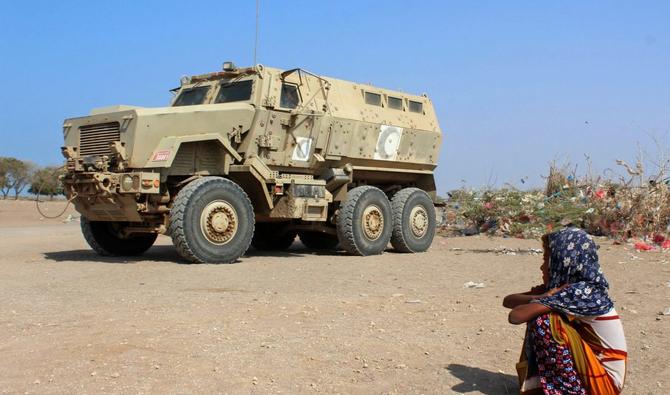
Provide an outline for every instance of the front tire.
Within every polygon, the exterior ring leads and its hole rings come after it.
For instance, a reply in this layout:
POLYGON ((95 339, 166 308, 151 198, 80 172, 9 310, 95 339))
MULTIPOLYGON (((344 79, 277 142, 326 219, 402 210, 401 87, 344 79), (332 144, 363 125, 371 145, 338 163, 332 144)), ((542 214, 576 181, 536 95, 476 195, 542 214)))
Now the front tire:
POLYGON ((188 184, 177 194, 170 215, 169 233, 179 254, 186 259, 195 263, 233 263, 248 250, 254 231, 254 214, 253 207, 247 195, 241 187, 230 180, 219 177, 203 177, 188 184))
POLYGON ((378 188, 371 186, 360 186, 349 191, 346 199, 340 207, 337 222, 337 232, 341 247, 350 254, 363 256, 381 254, 386 248, 391 237, 393 221, 390 202, 384 193, 378 188))
POLYGON ((410 253, 425 252, 431 245, 435 234, 436 224, 436 217, 434 205, 432 201, 426 192, 417 188, 405 188, 396 193, 391 200, 391 204, 393 212, 394 221, 391 243, 396 251, 401 252, 410 253))
POLYGON ((82 216, 80 223, 83 236, 91 248, 100 255, 105 256, 135 256, 140 255, 150 248, 154 243, 157 237, 157 233, 145 233, 135 234, 125 238, 120 236, 120 232, 125 225, 121 222, 91 221, 82 216))

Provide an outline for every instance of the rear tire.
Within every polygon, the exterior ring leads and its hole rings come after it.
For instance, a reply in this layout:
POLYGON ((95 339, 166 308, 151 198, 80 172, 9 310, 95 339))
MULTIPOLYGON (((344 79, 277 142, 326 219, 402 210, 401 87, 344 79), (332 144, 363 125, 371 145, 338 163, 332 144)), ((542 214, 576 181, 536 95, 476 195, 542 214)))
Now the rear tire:
POLYGON ((305 231, 299 233, 300 240, 308 249, 317 250, 334 250, 337 246, 339 244, 339 240, 336 235, 329 234, 321 232, 311 231, 305 231))
POLYGON ((391 243, 396 251, 410 253, 424 252, 430 247, 434 238, 436 226, 436 216, 433 202, 425 191, 417 188, 405 188, 396 193, 391 200, 394 220, 393 231, 391 239, 391 243))
POLYGON ((393 222, 390 202, 384 193, 378 188, 371 186, 360 186, 349 191, 346 199, 340 206, 337 222, 337 232, 341 247, 349 253, 363 256, 381 254, 386 248, 391 237, 393 222))
POLYGON ((186 259, 195 263, 233 263, 248 250, 254 231, 254 214, 253 207, 247 195, 241 187, 230 180, 219 177, 203 177, 188 184, 177 194, 170 214, 169 233, 179 254, 186 259))
POLYGON ((287 224, 269 222, 267 223, 257 223, 255 229, 252 241, 252 245, 256 250, 263 251, 279 251, 288 249, 293 243, 298 232, 287 229, 287 224))
POLYGON ((121 222, 91 221, 83 217, 80 221, 81 228, 84 238, 92 249, 101 256, 136 256, 142 254, 153 245, 157 237, 157 233, 142 233, 123 238, 119 236, 119 230, 124 226, 121 222))

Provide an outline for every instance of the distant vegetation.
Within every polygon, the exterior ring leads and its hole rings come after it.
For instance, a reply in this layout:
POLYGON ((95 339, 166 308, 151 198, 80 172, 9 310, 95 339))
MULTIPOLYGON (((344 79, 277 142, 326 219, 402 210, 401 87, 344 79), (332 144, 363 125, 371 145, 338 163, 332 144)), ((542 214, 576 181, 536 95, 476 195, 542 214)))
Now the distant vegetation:
POLYGON ((58 178, 62 173, 61 167, 55 166, 40 167, 30 161, 26 161, 11 157, 0 157, 0 191, 2 194, 2 199, 6 199, 11 193, 16 200, 25 191, 31 194, 49 196, 51 200, 56 196, 64 193, 60 182, 58 178))

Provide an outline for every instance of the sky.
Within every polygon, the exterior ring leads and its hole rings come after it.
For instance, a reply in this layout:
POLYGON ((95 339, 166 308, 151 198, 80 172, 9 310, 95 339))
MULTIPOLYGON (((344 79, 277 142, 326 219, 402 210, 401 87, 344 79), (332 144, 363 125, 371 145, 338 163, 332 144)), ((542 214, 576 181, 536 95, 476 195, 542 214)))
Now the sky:
MULTIPOLYGON (((474 187, 511 185, 522 188, 540 186, 551 161, 583 165, 588 154, 595 172, 608 173, 617 158, 633 162, 641 149, 651 159, 666 151, 670 136, 670 2, 666 1, 410 1, 296 1, 260 0, 258 63, 281 68, 302 67, 315 73, 415 93, 427 93, 433 101, 444 136, 436 177, 439 194, 463 186, 474 187)), ((3 1, 0 21, 0 156, 14 156, 44 165, 61 163, 62 120, 87 114, 91 108, 123 103, 149 107, 167 105, 181 76, 219 70, 223 61, 231 60, 241 67, 253 64, 256 1, 214 1, 25 1, 3 1)))

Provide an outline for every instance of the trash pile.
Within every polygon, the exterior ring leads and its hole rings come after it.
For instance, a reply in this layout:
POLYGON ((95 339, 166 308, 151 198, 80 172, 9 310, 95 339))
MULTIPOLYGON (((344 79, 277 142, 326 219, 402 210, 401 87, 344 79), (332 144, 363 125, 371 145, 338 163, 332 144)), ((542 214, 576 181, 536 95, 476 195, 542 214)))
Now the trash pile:
POLYGON ((670 187, 665 172, 660 172, 657 176, 647 179, 639 162, 634 168, 621 161, 617 161, 629 174, 628 179, 621 177, 617 180, 587 177, 578 177, 565 166, 560 168, 552 164, 545 190, 523 191, 511 188, 504 188, 496 190, 473 190, 464 188, 450 192, 444 208, 443 221, 440 231, 441 235, 450 236, 485 234, 507 237, 536 238, 559 227, 569 224, 581 227, 593 235, 610 237, 619 240, 636 240, 635 249, 640 250, 670 249, 670 187))

